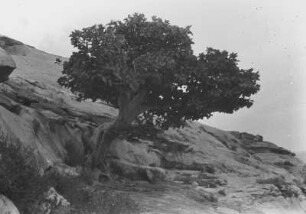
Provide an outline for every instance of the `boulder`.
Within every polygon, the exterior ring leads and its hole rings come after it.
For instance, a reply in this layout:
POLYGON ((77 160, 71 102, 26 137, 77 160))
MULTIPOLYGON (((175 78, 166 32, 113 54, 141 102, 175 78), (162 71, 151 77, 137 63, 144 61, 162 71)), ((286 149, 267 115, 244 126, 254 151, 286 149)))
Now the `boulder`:
POLYGON ((113 160, 110 162, 112 170, 115 174, 128 178, 132 180, 146 180, 150 182, 151 183, 156 183, 154 182, 165 180, 166 176, 166 171, 163 169, 159 167, 153 167, 135 164, 130 163, 125 161, 113 160))
POLYGON ((161 161, 160 159, 158 150, 152 148, 153 146, 153 142, 139 139, 135 142, 130 142, 124 139, 121 139, 117 138, 111 143, 110 147, 110 151, 114 158, 119 160, 128 162, 133 164, 149 166, 157 166, 157 167, 161 165, 161 161))
POLYGON ((8 77, 11 73, 16 67, 16 64, 12 57, 4 50, 1 47, 0 49, 0 82, 4 82, 4 81, 8 80, 8 77))
POLYGON ((0 194, 0 213, 7 214, 5 213, 14 214, 18 214, 20 213, 16 207, 13 203, 13 202, 9 200, 6 196, 0 194))
POLYGON ((295 156, 295 153, 292 152, 282 147, 280 147, 270 142, 264 141, 261 142, 257 141, 259 142, 254 142, 250 144, 246 144, 244 145, 247 150, 249 151, 251 150, 256 153, 273 153, 283 155, 295 156))

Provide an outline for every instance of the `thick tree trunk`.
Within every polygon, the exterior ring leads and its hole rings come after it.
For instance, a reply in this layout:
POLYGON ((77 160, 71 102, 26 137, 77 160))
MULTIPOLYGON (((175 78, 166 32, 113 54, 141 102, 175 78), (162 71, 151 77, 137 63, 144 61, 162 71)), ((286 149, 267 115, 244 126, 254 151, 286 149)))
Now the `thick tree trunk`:
POLYGON ((125 93, 120 96, 118 100, 119 110, 119 114, 116 120, 107 127, 103 124, 97 128, 93 136, 93 144, 96 145, 96 148, 92 155, 91 160, 91 167, 94 168, 103 166, 107 156, 111 142, 120 134, 120 132, 128 128, 138 115, 146 110, 142 105, 143 101, 145 97, 145 92, 140 92, 132 98, 129 93, 125 93))
POLYGON ((104 129, 100 127, 98 127, 96 131, 98 133, 95 133, 93 139, 94 143, 96 146, 95 150, 92 155, 92 160, 91 166, 92 168, 101 167, 104 163, 106 159, 107 153, 108 153, 111 142, 119 135, 120 131, 122 131, 123 127, 123 125, 121 125, 119 121, 114 121, 114 122, 104 129))

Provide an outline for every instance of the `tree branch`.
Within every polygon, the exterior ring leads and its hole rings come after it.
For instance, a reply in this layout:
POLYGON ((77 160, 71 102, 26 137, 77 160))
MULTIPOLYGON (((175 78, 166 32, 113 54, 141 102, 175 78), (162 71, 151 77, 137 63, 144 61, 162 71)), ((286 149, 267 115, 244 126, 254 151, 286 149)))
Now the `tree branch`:
POLYGON ((121 93, 118 99, 119 113, 118 117, 118 121, 122 121, 120 122, 125 123, 128 125, 134 121, 138 115, 145 111, 148 108, 146 108, 141 104, 145 101, 146 91, 144 90, 140 90, 136 95, 132 96, 132 92, 130 91, 126 91, 121 93))

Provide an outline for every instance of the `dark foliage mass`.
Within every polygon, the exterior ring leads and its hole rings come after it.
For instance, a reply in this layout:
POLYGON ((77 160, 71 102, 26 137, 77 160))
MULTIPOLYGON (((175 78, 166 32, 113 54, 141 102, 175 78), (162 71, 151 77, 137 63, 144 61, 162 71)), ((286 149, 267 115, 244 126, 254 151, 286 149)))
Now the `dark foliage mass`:
POLYGON ((213 112, 231 113, 243 107, 250 107, 253 103, 251 96, 259 90, 259 74, 251 69, 242 69, 238 67, 237 54, 210 48, 196 56, 193 52, 190 27, 180 27, 173 25, 168 21, 153 16, 150 21, 142 14, 134 14, 121 21, 112 21, 106 25, 96 25, 72 32, 71 37, 72 44, 77 50, 64 65, 63 76, 57 81, 63 86, 70 88, 73 92, 77 92, 80 100, 89 98, 94 100, 101 99, 120 109, 119 119, 128 124, 141 114, 144 121, 156 120, 165 128, 172 126, 178 126, 185 120, 196 120, 205 117, 210 117, 213 112))
POLYGON ((2 134, 0 131, 0 158, 0 193, 6 196, 13 201, 21 212, 27 214, 33 213, 37 213, 36 209, 40 199, 41 199, 43 194, 48 188, 51 182, 40 176, 33 166, 29 162, 31 155, 30 151, 23 150, 18 146, 11 144, 7 143, 6 139, 2 138, 2 134))

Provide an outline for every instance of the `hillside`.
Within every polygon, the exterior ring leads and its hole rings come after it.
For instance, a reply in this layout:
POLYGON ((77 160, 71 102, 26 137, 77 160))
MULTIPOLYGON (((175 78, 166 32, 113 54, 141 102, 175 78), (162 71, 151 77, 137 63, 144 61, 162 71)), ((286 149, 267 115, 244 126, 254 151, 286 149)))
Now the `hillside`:
MULTIPOLYGON (((128 193, 143 209, 143 213, 209 213, 213 214, 242 213, 306 213, 306 192, 304 163, 294 156, 295 154, 270 142, 266 142, 262 136, 241 132, 228 132, 196 122, 189 122, 183 129, 170 129, 153 137, 148 133, 121 135, 111 145, 112 160, 111 165, 113 179, 109 181, 101 181, 101 172, 89 187, 97 191, 108 189, 120 193, 128 193)), ((19 144, 23 147, 30 147, 33 151, 36 167, 43 173, 49 169, 59 167, 72 171, 82 164, 88 154, 95 147, 91 143, 90 139, 95 129, 99 124, 111 121, 117 114, 117 110, 102 103, 82 102, 77 102, 74 95, 65 89, 59 87, 56 81, 61 74, 62 64, 65 58, 49 54, 17 41, 1 36, 0 41, 0 47, 7 51, 13 58, 16 63, 17 68, 11 75, 9 81, 0 84, 0 119, 1 135, 5 135, 9 142, 19 144)))

